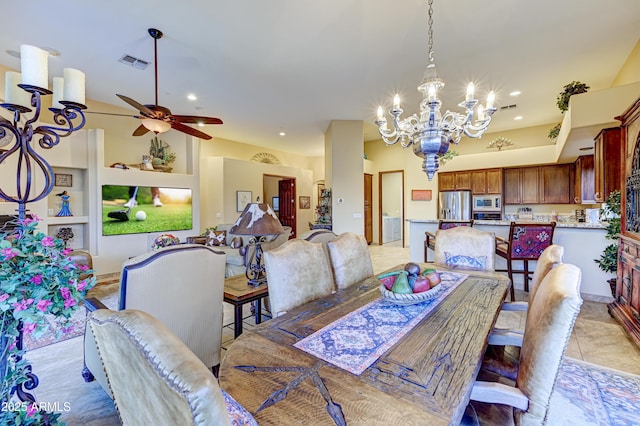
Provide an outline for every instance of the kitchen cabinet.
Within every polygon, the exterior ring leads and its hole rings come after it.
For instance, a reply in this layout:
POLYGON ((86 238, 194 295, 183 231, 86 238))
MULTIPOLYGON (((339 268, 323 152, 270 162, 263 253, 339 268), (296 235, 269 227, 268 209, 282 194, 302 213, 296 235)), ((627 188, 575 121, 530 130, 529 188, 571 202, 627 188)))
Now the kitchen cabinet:
POLYGON ((539 202, 542 204, 569 204, 573 203, 574 196, 574 164, 560 164, 541 166, 539 168, 540 189, 539 202))
POLYGON ((464 190, 471 190, 471 171, 462 171, 460 172, 452 172, 438 173, 438 191, 464 190))
POLYGON ((504 204, 539 204, 539 167, 525 167, 523 168, 518 168, 504 169, 503 173, 504 181, 504 204))
POLYGON ((595 191, 594 198, 597 203, 604 202, 612 191, 621 188, 621 168, 623 152, 622 147, 622 135, 620 127, 602 129, 595 139, 594 170, 594 179, 595 191))
POLYGON ((577 204, 595 204, 595 200, 594 159, 594 155, 588 155, 586 156, 580 156, 575 162, 574 202, 577 204))
POLYGON ((471 189, 473 194, 502 194, 502 169, 486 169, 484 170, 477 170, 471 171, 471 189))

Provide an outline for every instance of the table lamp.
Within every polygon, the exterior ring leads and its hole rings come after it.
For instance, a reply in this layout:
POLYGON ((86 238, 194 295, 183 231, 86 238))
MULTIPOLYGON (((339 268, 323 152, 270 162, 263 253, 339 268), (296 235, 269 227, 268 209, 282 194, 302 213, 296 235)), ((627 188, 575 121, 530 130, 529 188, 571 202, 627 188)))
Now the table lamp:
POLYGON ((261 243, 266 241, 266 236, 281 234, 284 230, 278 218, 275 213, 269 205, 265 203, 249 203, 245 208, 235 223, 228 232, 231 234, 252 236, 247 247, 243 247, 245 257, 246 275, 250 285, 257 286, 266 282, 265 268, 262 262, 262 252, 261 243), (253 245, 255 250, 250 250, 253 245))

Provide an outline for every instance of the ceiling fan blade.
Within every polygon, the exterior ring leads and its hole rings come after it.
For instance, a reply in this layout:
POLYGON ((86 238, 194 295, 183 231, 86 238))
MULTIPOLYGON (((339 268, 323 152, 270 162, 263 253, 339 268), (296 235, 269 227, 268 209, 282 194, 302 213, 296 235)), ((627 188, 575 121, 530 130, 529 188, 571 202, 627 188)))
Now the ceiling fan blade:
POLYGON ((150 116, 154 116, 154 112, 146 106, 124 95, 117 94, 118 97, 133 107, 138 109, 140 113, 149 114, 150 116))
POLYGON ((182 124, 176 121, 171 123, 172 128, 174 129, 202 139, 209 140, 213 138, 210 135, 188 126, 182 124))
POLYGON ((105 115, 114 116, 131 117, 138 118, 138 116, 128 114, 110 113, 106 112, 90 111, 86 111, 85 109, 84 113, 87 114, 105 115))
POLYGON ((141 124, 138 128, 136 128, 134 132, 133 131, 132 136, 141 136, 149 132, 149 129, 148 129, 141 124))
POLYGON ((223 124, 222 120, 218 118, 210 117, 195 116, 187 115, 173 115, 173 118, 177 121, 181 123, 200 124, 198 123, 207 124, 223 124))

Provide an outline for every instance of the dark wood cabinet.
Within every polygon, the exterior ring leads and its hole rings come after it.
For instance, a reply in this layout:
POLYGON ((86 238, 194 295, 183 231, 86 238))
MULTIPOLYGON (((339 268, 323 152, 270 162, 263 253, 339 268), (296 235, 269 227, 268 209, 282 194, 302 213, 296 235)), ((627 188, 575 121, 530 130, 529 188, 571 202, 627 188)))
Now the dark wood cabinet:
POLYGON ((574 195, 574 164, 559 164, 555 165, 539 166, 540 204, 569 204, 573 203, 574 195))
POLYGON ((503 204, 521 204, 520 187, 520 169, 504 169, 503 174, 503 179, 504 197, 503 204))
POLYGON ((452 172, 438 173, 438 191, 464 190, 471 190, 471 171, 462 171, 460 172, 452 172))
POLYGON ((574 203, 579 204, 595 204, 595 200, 594 159, 594 155, 590 155, 586 156, 580 156, 575 162, 574 200, 574 203))
POLYGON ((539 204, 539 167, 525 167, 523 168, 518 168, 504 169, 503 173, 504 181, 504 204, 539 204))
POLYGON ((485 169, 483 170, 477 170, 471 171, 471 189, 473 194, 502 194, 502 169, 485 169))
MULTIPOLYGON (((621 148, 616 157, 611 153, 612 163, 619 159, 624 180, 620 180, 621 188, 621 233, 618 245, 618 263, 616 283, 614 294, 614 302, 608 305, 610 314, 616 318, 635 343, 640 347, 640 207, 638 201, 640 197, 640 97, 627 111, 617 118, 622 122, 620 132, 622 139, 621 148)), ((603 197, 607 192, 607 181, 611 176, 606 169, 610 166, 608 157, 604 165, 598 166, 598 147, 595 156, 595 169, 597 174, 599 169, 601 174, 596 176, 596 192, 600 187, 603 197), (604 186, 598 186, 598 178, 605 180, 604 186)), ((599 140, 605 158, 607 153, 607 133, 613 135, 611 145, 616 146, 615 131, 611 133, 606 130, 596 137, 596 147, 599 140)))
POLYGON ((623 142, 621 129, 618 127, 602 129, 595 139, 594 170, 594 182, 595 188, 594 201, 598 203, 604 202, 612 191, 621 188, 621 182, 622 176, 621 169, 623 153, 623 142))

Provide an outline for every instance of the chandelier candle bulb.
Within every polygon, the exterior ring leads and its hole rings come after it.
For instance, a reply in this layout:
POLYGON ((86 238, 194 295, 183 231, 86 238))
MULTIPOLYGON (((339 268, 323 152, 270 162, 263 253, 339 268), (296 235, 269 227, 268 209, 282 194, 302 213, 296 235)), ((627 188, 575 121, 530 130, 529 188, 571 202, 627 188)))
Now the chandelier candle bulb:
POLYGON ((35 46, 27 45, 20 45, 22 81, 22 84, 48 89, 48 52, 35 46))
POLYGON ((63 105, 58 102, 64 99, 64 79, 61 77, 54 77, 53 80, 52 108, 61 109, 63 108, 63 105))
POLYGON ((400 99, 398 94, 396 94, 393 99, 393 109, 396 110, 400 109, 400 99))
POLYGON ((474 98, 474 84, 471 82, 470 82, 467 87, 466 94, 466 102, 469 102, 473 100, 474 98))
POLYGON ((489 110, 493 108, 494 107, 495 97, 495 93, 492 91, 490 91, 487 97, 486 109, 489 110))
POLYGON ((85 105, 85 75, 82 71, 72 68, 65 68, 63 71, 64 80, 63 89, 64 100, 85 105))
POLYGON ((384 114, 382 106, 379 106, 377 110, 377 120, 380 120, 378 121, 384 120, 384 114))

